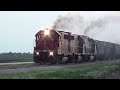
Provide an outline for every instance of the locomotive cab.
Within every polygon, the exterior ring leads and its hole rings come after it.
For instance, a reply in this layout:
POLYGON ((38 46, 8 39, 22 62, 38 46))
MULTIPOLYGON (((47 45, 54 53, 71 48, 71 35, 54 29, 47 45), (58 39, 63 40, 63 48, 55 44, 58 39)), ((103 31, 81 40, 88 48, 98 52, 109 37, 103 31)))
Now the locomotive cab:
POLYGON ((59 46, 59 39, 60 33, 59 32, 55 30, 45 28, 47 29, 44 30, 40 30, 35 36, 36 38, 35 43, 36 41, 36 46, 34 48, 34 62, 36 63, 40 63, 51 62, 49 63, 53 62, 51 63, 55 62, 56 59, 55 58, 57 54, 57 49, 59 46))

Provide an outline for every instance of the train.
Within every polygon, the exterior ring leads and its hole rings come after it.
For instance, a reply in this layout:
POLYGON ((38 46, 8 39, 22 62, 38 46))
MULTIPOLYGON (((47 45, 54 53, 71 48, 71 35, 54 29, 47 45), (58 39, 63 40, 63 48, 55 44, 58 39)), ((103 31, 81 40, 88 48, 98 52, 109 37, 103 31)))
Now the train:
POLYGON ((120 45, 118 44, 113 43, 109 42, 101 41, 93 39, 87 36, 82 35, 72 34, 71 32, 67 32, 53 29, 45 28, 44 30, 40 30, 40 31, 36 33, 35 38, 35 42, 33 59, 35 63, 45 64, 48 63, 54 64, 71 63, 75 63, 91 61, 100 60, 109 60, 120 59, 120 45))

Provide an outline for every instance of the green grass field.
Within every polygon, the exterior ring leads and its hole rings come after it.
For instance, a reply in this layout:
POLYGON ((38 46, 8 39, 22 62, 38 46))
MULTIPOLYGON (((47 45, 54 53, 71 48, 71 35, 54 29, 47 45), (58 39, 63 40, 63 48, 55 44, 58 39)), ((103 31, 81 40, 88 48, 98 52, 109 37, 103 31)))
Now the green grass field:
POLYGON ((21 60, 17 60, 14 62, 33 62, 33 59, 19 59, 21 60))
POLYGON ((96 79, 102 77, 103 79, 105 75, 108 75, 113 71, 117 69, 120 69, 120 61, 118 62, 106 63, 90 64, 83 66, 79 66, 65 67, 59 70, 42 71, 27 72, 23 73, 11 74, 0 74, 0 79, 96 79))

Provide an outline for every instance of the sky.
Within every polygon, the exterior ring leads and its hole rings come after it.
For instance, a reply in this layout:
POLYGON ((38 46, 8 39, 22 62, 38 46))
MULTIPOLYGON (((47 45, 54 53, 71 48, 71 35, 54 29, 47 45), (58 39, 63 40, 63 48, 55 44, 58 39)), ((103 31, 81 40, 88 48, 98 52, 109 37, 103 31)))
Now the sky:
MULTIPOLYGON (((48 27, 52 26, 54 22, 55 22, 59 15, 60 16, 64 16, 70 13, 73 14, 73 17, 77 14, 81 15, 84 19, 84 21, 90 23, 88 22, 93 21, 100 18, 104 18, 108 20, 110 22, 103 28, 101 33, 98 33, 94 36, 91 35, 91 37, 96 39, 109 41, 113 40, 118 43, 119 43, 120 37, 119 32, 120 34, 120 12, 118 11, 81 11, 0 11, 0 53, 5 52, 30 52, 32 53, 33 51, 35 35, 38 31, 47 27, 48 27), (112 38, 115 37, 114 39, 112 38)), ((74 30, 71 32, 76 33, 78 32, 74 32, 74 30)), ((90 32, 94 32, 94 30, 90 32)))

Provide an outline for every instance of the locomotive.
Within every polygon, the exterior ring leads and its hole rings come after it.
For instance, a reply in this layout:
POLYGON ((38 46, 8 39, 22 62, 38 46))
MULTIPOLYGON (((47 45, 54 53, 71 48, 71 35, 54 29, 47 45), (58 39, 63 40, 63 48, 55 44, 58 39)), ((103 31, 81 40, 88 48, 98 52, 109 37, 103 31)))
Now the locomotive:
POLYGON ((80 35, 74 34, 73 34, 70 32, 60 31, 52 29, 46 28, 44 30, 40 30, 35 36, 36 37, 35 41, 36 46, 34 48, 34 62, 42 64, 49 63, 53 64, 60 63, 60 64, 65 62, 66 63, 74 63, 88 61, 101 60, 118 59, 120 58, 120 45, 108 42, 103 41, 95 40, 87 36, 80 35))

